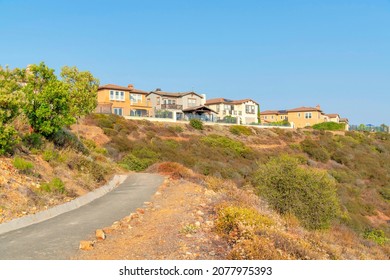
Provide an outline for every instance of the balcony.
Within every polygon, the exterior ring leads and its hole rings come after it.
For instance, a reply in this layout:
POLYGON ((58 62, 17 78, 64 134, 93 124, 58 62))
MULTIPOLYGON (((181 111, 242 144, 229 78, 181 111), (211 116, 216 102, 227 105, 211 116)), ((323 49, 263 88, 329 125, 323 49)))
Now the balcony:
POLYGON ((182 110, 183 108, 183 106, 182 105, 172 104, 161 104, 161 109, 167 109, 178 110, 182 110))

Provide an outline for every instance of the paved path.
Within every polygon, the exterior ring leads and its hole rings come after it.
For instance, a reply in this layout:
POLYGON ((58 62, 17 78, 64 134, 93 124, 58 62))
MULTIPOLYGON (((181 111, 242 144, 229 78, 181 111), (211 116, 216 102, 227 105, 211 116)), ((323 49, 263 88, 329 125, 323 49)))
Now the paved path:
POLYGON ((164 178, 158 174, 136 173, 130 175, 122 184, 115 189, 104 196, 97 199, 86 205, 48 220, 30 226, 6 233, 0 235, 0 259, 68 259, 78 251, 79 241, 92 238, 96 229, 105 227, 110 225, 115 221, 127 216, 137 208, 142 206, 144 202, 149 200, 156 190, 163 182, 164 178))

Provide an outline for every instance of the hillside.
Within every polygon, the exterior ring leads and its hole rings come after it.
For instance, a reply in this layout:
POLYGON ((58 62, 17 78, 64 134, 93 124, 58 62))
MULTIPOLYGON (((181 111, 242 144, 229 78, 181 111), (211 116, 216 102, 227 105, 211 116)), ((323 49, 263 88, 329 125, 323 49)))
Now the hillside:
POLYGON ((384 134, 340 133, 306 130, 291 131, 250 128, 239 126, 204 126, 204 130, 198 130, 187 124, 152 123, 148 121, 131 121, 115 116, 91 115, 65 133, 66 141, 43 141, 41 146, 22 143, 11 158, 2 157, 0 209, 2 222, 23 215, 41 210, 83 194, 105 182, 115 172, 144 171, 164 173, 170 178, 161 196, 155 197, 152 206, 146 207, 146 213, 139 218, 111 231, 111 237, 91 252, 85 252, 79 258, 101 258, 160 259, 164 256, 181 259, 388 259, 390 255, 389 243, 390 197, 390 137, 384 134), (131 235, 142 236, 137 242, 152 250, 144 255, 130 254, 123 245, 133 248, 131 235), (276 194, 271 190, 297 186, 286 193, 287 200, 271 200, 276 194), (32 168, 15 168, 15 158, 21 158, 32 163, 32 168), (157 241, 159 236, 171 236, 175 240, 170 248, 157 241), (198 210, 203 213, 202 217, 197 216, 198 210), (56 184, 55 178, 64 184, 56 184), (182 190, 189 195, 183 197, 182 190))

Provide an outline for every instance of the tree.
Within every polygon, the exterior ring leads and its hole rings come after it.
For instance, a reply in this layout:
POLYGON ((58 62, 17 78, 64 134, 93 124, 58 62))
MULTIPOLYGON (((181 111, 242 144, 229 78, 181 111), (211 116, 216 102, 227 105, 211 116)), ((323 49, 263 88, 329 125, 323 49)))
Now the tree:
POLYGON ((12 125, 12 121, 19 115, 20 106, 22 81, 23 79, 24 71, 19 69, 10 70, 7 66, 5 70, 0 66, 0 154, 4 154, 12 151, 14 145, 18 142, 18 138, 17 133, 15 129, 12 125))
POLYGON ((75 122, 75 118, 71 116, 71 107, 69 103, 70 99, 69 90, 69 85, 57 79, 54 73, 54 70, 49 68, 43 62, 38 65, 30 65, 26 71, 26 85, 23 89, 25 93, 25 103, 23 108, 31 126, 35 132, 39 133, 46 137, 50 137, 64 126, 69 125, 75 122))
POLYGON ((72 67, 64 66, 61 71, 61 76, 64 82, 67 86, 69 91, 70 109, 70 114, 77 119, 81 117, 89 114, 94 111, 97 105, 97 92, 99 84, 99 80, 93 77, 91 73, 87 71, 79 71, 76 67, 72 67))

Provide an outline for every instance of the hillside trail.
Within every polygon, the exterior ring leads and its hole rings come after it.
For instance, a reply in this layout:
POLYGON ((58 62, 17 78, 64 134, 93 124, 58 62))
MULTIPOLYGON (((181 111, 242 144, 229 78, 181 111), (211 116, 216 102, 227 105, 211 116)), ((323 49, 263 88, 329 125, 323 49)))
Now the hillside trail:
POLYGON ((175 180, 167 179, 165 183, 161 186, 151 200, 145 203, 145 207, 138 209, 137 213, 120 221, 112 227, 104 229, 108 236, 104 241, 96 241, 93 251, 80 251, 71 259, 116 260, 122 260, 126 259, 133 260, 189 260, 226 259, 228 244, 213 231, 215 214, 212 205, 217 196, 213 191, 207 190, 202 186, 182 180, 175 180))

